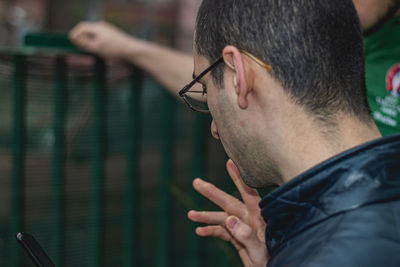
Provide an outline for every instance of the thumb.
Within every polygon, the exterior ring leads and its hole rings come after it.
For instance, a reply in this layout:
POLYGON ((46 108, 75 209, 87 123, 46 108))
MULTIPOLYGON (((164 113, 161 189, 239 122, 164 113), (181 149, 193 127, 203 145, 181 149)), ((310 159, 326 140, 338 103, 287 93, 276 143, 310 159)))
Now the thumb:
POLYGON ((260 241, 257 236, 255 231, 248 225, 235 216, 228 216, 225 222, 226 227, 232 236, 238 241, 242 244, 247 251, 249 259, 254 264, 251 266, 266 266, 268 258, 267 250, 265 244, 260 241))
POLYGON ((255 234, 250 226, 242 222, 240 219, 235 216, 228 216, 225 222, 227 229, 228 229, 232 236, 245 246, 247 248, 252 248, 258 246, 259 243, 255 234))

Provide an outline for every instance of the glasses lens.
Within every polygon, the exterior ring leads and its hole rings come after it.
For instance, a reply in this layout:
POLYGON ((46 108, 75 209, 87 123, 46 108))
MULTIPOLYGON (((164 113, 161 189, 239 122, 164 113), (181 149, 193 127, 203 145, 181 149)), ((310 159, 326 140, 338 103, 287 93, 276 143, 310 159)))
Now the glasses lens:
POLYGON ((185 93, 186 99, 189 103, 191 106, 191 107, 197 111, 208 112, 207 98, 207 94, 203 93, 203 91, 189 91, 185 93))

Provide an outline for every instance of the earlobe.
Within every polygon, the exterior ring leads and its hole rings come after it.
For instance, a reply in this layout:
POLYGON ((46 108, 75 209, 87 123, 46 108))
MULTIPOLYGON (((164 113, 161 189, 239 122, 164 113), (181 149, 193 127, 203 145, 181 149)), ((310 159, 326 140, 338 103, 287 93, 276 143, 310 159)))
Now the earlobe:
POLYGON ((242 93, 245 91, 239 89, 238 100, 237 104, 238 102, 238 104, 241 109, 246 109, 248 106, 247 93, 242 93))

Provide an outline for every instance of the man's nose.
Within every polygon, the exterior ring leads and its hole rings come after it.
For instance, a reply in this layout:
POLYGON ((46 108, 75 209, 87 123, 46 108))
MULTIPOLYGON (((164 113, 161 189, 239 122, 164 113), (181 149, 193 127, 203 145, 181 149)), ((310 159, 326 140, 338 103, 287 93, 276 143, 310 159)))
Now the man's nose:
POLYGON ((219 136, 217 128, 215 123, 213 119, 212 121, 211 126, 211 131, 212 135, 215 139, 219 139, 219 136))

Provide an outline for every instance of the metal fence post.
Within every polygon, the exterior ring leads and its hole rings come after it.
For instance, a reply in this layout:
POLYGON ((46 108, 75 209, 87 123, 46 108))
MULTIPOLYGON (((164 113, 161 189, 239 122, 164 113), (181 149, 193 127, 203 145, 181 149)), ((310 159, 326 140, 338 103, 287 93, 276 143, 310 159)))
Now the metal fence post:
POLYGON ((105 125, 106 97, 106 66, 104 61, 97 57, 94 69, 93 103, 94 108, 93 113, 93 141, 92 145, 93 151, 93 158, 90 199, 90 237, 90 245, 89 254, 90 252, 89 266, 94 267, 98 267, 102 266, 103 237, 104 225, 103 221, 104 217, 104 174, 106 139, 105 140, 106 129, 105 125))
MULTIPOLYGON (((208 116, 201 114, 195 114, 195 119, 193 131, 194 131, 193 136, 193 178, 198 177, 204 178, 206 174, 206 156, 205 158, 206 150, 206 141, 207 135, 209 131, 207 126, 208 120, 208 116)), ((202 245, 204 239, 199 237, 195 233, 195 229, 198 225, 193 224, 189 242, 190 246, 190 252, 187 267, 197 267, 201 266, 201 260, 200 253, 202 249, 202 245)), ((197 207, 201 207, 201 203, 203 198, 199 193, 194 190, 193 191, 192 197, 197 207)))
POLYGON ((9 246, 11 251, 10 256, 10 266, 20 266, 21 264, 20 249, 14 237, 18 231, 24 231, 24 181, 25 177, 24 173, 25 153, 25 140, 26 130, 25 126, 26 96, 26 65, 25 56, 17 55, 13 57, 15 61, 14 84, 14 119, 13 134, 12 171, 12 185, 10 227, 10 233, 11 237, 9 241, 9 246))
POLYGON ((159 221, 159 225, 157 253, 157 261, 156 266, 161 267, 168 267, 170 264, 170 236, 171 228, 170 230, 171 207, 170 183, 173 175, 174 133, 174 103, 172 97, 163 89, 163 101, 161 106, 162 114, 161 130, 162 134, 162 149, 161 168, 160 193, 159 221))
POLYGON ((140 227, 139 223, 140 217, 140 188, 139 167, 140 135, 141 130, 140 109, 140 93, 142 85, 142 73, 139 69, 133 68, 131 74, 130 92, 128 129, 129 133, 129 142, 127 154, 127 173, 125 197, 125 208, 126 206, 125 217, 124 246, 124 266, 126 267, 139 266, 140 247, 138 246, 139 238, 138 234, 140 227))
POLYGON ((54 213, 53 246, 52 245, 53 258, 55 265, 62 267, 64 263, 65 227, 64 223, 65 217, 65 166, 65 136, 64 132, 65 114, 65 109, 67 100, 67 84, 66 71, 67 73, 65 58, 59 55, 55 60, 54 92, 53 93, 54 101, 53 112, 53 129, 54 133, 53 156, 53 174, 53 209, 54 213))

